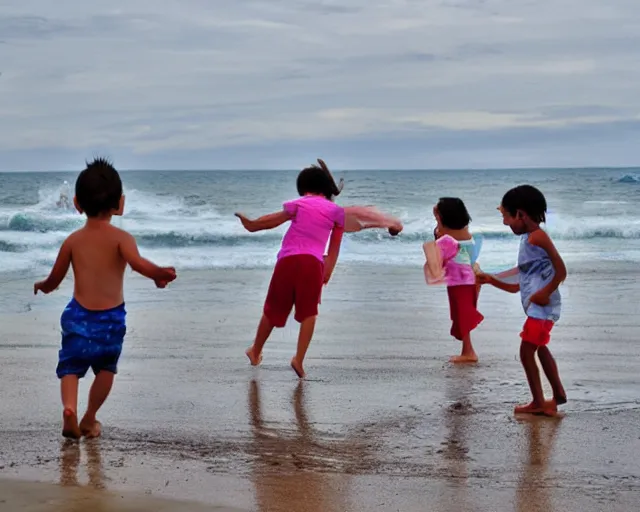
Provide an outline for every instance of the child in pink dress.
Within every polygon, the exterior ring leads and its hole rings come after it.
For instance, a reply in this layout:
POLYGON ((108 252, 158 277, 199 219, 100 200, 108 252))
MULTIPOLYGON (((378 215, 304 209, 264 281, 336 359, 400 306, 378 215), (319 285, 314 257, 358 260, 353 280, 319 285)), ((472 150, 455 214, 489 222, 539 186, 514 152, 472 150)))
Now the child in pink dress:
POLYGON ((427 261, 425 265, 425 276, 429 284, 446 284, 449 300, 452 325, 451 335, 462 342, 461 354, 450 359, 453 363, 474 363, 479 361, 471 342, 471 332, 485 319, 477 309, 478 291, 474 266, 477 255, 476 244, 468 229, 471 219, 463 202, 457 198, 441 198, 434 208, 434 212, 438 225, 436 229, 437 239, 433 242, 423 244, 427 261))

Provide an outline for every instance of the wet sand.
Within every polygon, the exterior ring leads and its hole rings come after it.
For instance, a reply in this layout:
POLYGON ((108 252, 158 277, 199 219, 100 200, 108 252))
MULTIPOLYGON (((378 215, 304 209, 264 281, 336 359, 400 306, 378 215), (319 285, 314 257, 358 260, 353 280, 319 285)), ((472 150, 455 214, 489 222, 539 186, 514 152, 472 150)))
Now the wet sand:
MULTIPOLYGON (((158 292, 139 278, 129 279, 127 295, 129 333, 114 391, 102 412, 104 438, 72 444, 61 440, 58 383, 54 373, 59 341, 58 316, 71 291, 68 281, 54 296, 32 298, 30 280, 5 280, 0 297, 1 364, 0 510, 68 510, 82 499, 92 499, 96 510, 205 510, 308 511, 601 511, 634 511, 640 501, 639 362, 637 303, 628 299, 637 295, 640 284, 629 279, 631 267, 613 263, 598 271, 574 269, 564 290, 566 308, 551 341, 570 400, 564 419, 513 418, 513 405, 528 399, 528 389, 517 358, 518 334, 523 318, 517 297, 489 289, 482 290, 480 308, 486 318, 473 340, 482 361, 474 367, 453 367, 446 360, 460 348, 448 335, 446 291, 424 286, 420 269, 339 266, 333 283, 325 291, 317 332, 306 363, 308 379, 300 384, 287 365, 295 346, 297 324, 292 323, 269 340, 262 368, 250 369, 244 354, 258 320, 270 272, 253 270, 184 273, 170 289, 158 292), (153 499, 185 500, 202 505, 164 504, 161 509, 153 499), (56 488, 35 481, 63 484, 56 488)), ((85 405, 88 382, 82 382, 80 403, 85 405)))

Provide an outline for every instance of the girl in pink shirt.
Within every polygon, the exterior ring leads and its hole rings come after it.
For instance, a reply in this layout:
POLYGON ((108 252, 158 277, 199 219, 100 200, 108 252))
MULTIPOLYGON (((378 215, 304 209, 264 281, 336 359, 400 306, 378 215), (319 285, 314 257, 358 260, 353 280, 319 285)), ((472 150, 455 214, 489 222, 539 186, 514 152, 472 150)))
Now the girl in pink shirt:
POLYGON ((476 284, 476 274, 475 270, 477 251, 476 243, 469 231, 468 226, 471 220, 463 201, 458 198, 441 198, 434 208, 434 213, 437 223, 437 227, 434 233, 436 239, 434 247, 428 243, 424 246, 427 259, 425 270, 429 284, 446 283, 452 324, 451 335, 462 342, 461 355, 450 358, 453 363, 474 363, 479 361, 471 342, 471 332, 485 319, 477 309, 479 288, 476 284))
POLYGON ((263 312, 253 345, 247 349, 246 353, 252 365, 259 365, 262 359, 262 349, 274 327, 284 327, 295 304, 295 320, 301 323, 296 354, 290 364, 300 379, 304 377, 303 361, 313 335, 323 285, 329 282, 337 261, 345 224, 345 210, 330 200, 341 192, 323 161, 319 160, 320 166, 307 167, 299 173, 297 180, 299 198, 285 202, 281 211, 252 220, 239 213, 235 214, 249 232, 275 228, 290 220, 291 224, 284 237, 265 302, 263 312), (323 255, 329 240, 328 256, 323 255))

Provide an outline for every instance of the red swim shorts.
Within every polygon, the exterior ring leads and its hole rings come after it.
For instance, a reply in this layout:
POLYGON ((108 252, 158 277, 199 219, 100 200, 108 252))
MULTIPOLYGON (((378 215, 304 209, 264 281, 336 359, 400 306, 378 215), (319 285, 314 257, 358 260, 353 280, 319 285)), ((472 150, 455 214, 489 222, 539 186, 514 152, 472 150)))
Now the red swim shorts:
POLYGON ((284 327, 294 305, 295 305, 295 321, 302 322, 307 318, 318 315, 318 305, 320 301, 323 284, 324 272, 324 263, 314 256, 305 254, 284 257, 277 262, 272 276, 263 311, 266 316, 275 327, 284 327))
POLYGON ((528 317, 524 324, 522 332, 520 334, 522 340, 538 346, 546 346, 549 342, 552 329, 554 325, 554 321, 528 317))
POLYGON ((450 307, 450 316, 452 321, 451 334, 454 338, 461 340, 480 324, 484 319, 483 315, 477 310, 478 293, 478 289, 474 283, 473 285, 460 285, 447 287, 450 307))

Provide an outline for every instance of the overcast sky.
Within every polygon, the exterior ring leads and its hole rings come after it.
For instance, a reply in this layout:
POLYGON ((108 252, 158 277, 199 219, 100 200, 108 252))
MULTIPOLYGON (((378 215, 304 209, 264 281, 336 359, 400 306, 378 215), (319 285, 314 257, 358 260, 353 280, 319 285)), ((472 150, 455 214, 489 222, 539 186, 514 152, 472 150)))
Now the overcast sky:
POLYGON ((632 165, 640 163, 640 0, 97 0, 0 0, 0 170, 73 169, 96 153, 111 155, 118 168, 222 169, 235 168, 297 168, 322 155, 333 168, 428 168, 632 165))

